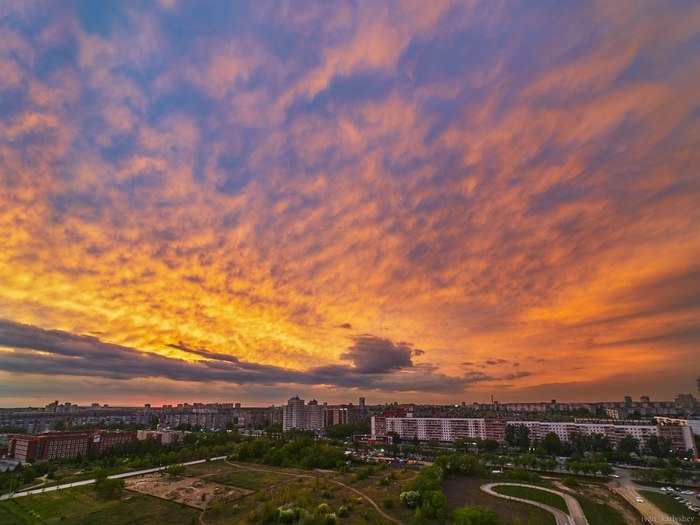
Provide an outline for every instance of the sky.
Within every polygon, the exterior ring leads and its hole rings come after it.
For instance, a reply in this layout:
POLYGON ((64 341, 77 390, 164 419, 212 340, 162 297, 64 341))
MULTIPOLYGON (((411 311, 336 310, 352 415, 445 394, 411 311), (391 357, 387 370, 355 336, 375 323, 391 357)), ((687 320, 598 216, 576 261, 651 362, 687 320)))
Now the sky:
POLYGON ((0 1, 0 406, 43 405, 54 400, 130 404, 205 401, 280 404, 293 395, 321 401, 413 402, 558 401, 621 400, 624 395, 670 400, 678 393, 697 393, 700 296, 700 2, 421 1, 343 2, 103 1, 44 2, 0 1))

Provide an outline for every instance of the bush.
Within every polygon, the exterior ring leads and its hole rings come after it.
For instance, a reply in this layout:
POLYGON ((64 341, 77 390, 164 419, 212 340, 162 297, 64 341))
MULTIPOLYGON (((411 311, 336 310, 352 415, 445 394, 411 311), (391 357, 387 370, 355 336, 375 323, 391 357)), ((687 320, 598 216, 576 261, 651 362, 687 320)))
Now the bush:
POLYGON ((500 521, 496 512, 487 507, 467 505, 465 506, 456 508, 453 512, 453 518, 456 525, 500 525, 500 521))
POLYGON ((183 465, 172 465, 165 469, 164 472, 165 472, 171 476, 176 477, 181 475, 185 473, 186 467, 183 465))
POLYGON ((569 487, 575 487, 579 486, 579 482, 573 477, 572 476, 568 476, 563 480, 563 484, 569 487))
POLYGON ((386 498, 383 502, 383 506, 387 509, 391 509, 394 508, 394 500, 391 498, 386 498))
POLYGON ((125 486, 125 483, 123 479, 111 479, 107 478, 95 483, 95 490, 100 497, 107 499, 116 499, 121 497, 125 486))
POLYGON ((539 482, 541 478, 537 473, 527 470, 521 467, 517 467, 517 468, 505 470, 503 474, 504 478, 510 480, 527 482, 534 483, 539 482))
POLYGON ((436 491, 428 491, 423 494, 421 498, 421 505, 416 511, 416 517, 420 519, 444 519, 447 515, 446 509, 447 501, 446 497, 442 491, 434 490, 436 491))
POLYGON ((343 518, 349 516, 350 512, 350 508, 349 507, 345 505, 341 505, 338 509, 336 513, 339 517, 343 518))
POLYGON ((405 491, 400 494, 400 500, 403 505, 408 508, 413 508, 417 507, 420 502, 420 492, 413 490, 411 491, 405 491))

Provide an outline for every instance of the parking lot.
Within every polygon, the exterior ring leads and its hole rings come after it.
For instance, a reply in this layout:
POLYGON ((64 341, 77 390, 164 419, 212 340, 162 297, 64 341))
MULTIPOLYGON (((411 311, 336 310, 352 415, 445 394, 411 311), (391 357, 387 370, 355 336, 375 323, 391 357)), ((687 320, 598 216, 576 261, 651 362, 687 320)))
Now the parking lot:
POLYGON ((700 515, 700 495, 698 489, 681 489, 677 487, 662 487, 660 490, 669 496, 675 499, 699 515, 700 515))

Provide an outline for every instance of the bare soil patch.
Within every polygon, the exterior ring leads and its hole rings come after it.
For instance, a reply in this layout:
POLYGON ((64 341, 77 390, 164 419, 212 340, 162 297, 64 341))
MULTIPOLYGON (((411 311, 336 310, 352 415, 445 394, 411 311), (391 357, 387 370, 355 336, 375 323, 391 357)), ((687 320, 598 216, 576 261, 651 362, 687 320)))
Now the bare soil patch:
POLYGON ((172 476, 160 473, 155 473, 126 479, 126 488, 133 491, 180 503, 203 510, 219 499, 227 501, 255 492, 251 490, 229 486, 198 478, 179 476, 172 476))

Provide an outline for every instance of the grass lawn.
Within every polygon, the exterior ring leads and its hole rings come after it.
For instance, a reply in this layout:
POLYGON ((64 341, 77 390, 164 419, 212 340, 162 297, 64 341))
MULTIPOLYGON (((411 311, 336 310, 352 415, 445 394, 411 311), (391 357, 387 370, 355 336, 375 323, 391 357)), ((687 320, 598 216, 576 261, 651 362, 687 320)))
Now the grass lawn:
POLYGON ((188 507, 184 508, 177 504, 156 498, 125 491, 122 499, 108 500, 98 498, 91 487, 80 487, 0 502, 0 522, 4 525, 13 525, 41 523, 62 523, 82 525, 113 525, 165 523, 188 525, 193 516, 198 516, 198 512, 188 507))
POLYGON ((207 480, 224 484, 252 490, 260 490, 265 488, 294 478, 295 471, 287 473, 281 468, 278 472, 254 465, 250 465, 254 468, 260 468, 260 470, 251 470, 230 465, 222 461, 212 461, 188 466, 185 475, 195 477, 199 477, 207 480))
POLYGON ((493 487, 494 492, 506 495, 534 501, 545 504, 560 510, 565 513, 568 513, 568 508, 563 498, 557 494, 529 487, 517 486, 498 485, 493 487))
POLYGON ((216 504, 206 511, 204 520, 207 525, 251 525, 264 523, 276 509, 284 505, 304 509, 308 515, 313 515, 321 504, 327 504, 332 512, 337 513, 337 525, 351 525, 359 522, 363 523, 381 525, 384 520, 368 502, 348 489, 320 480, 295 477, 288 483, 271 487, 266 490, 245 496, 226 503, 216 504), (340 516, 339 511, 341 506, 347 507, 348 516, 340 516))
POLYGON ((511 524, 517 517, 523 524, 534 525, 555 525, 556 521, 552 514, 544 510, 528 504, 505 500, 488 494, 481 490, 479 486, 490 481, 467 477, 459 477, 445 480, 443 488, 451 508, 466 505, 486 506, 494 510, 498 515, 502 524, 511 524))
MULTIPOLYGON (((413 469, 387 468, 385 469, 378 469, 369 477, 365 479, 356 479, 356 472, 336 476, 331 478, 346 484, 365 494, 377 503, 382 510, 391 516, 405 523, 410 523, 416 510, 404 507, 401 503, 399 497, 406 483, 417 476, 419 472, 413 469)), ((327 483, 330 490, 337 490, 341 487, 327 483)))
POLYGON ((206 479, 211 481, 234 486, 252 490, 259 490, 276 484, 294 479, 294 476, 279 474, 272 472, 249 471, 244 469, 236 470, 232 470, 209 476, 206 479))
POLYGON ((590 525, 626 525, 627 523, 624 517, 619 511, 612 507, 603 503, 599 503, 581 495, 575 495, 576 499, 578 500, 587 519, 590 525))
POLYGON ((639 491, 643 498, 644 498, 665 513, 675 517, 683 516, 690 519, 689 521, 684 521, 684 523, 696 523, 698 516, 690 510, 684 505, 667 495, 649 491, 639 491))

